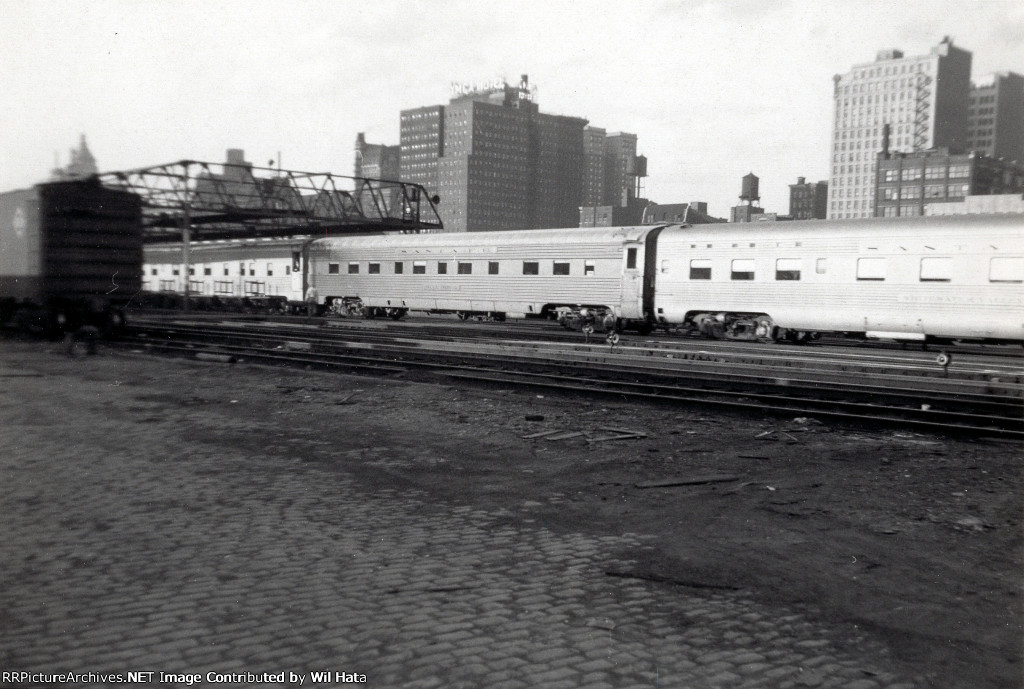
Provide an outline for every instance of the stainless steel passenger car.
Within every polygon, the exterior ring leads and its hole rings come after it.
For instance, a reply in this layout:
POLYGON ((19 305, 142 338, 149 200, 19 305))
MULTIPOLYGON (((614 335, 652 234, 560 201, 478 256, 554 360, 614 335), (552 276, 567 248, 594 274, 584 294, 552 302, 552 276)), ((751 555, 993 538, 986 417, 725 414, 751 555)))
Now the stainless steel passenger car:
POLYGON ((538 316, 604 321, 609 324, 650 326, 643 307, 645 239, 651 227, 621 227, 617 228, 581 228, 475 233, 455 233, 317 239, 309 245, 309 284, 315 288, 318 302, 343 313, 400 317, 409 310, 496 318, 538 316))
POLYGON ((1024 340, 1024 215, 981 215, 847 221, 725 224, 665 228, 656 238, 656 268, 652 316, 661 324, 690 324, 712 336, 789 338, 799 341, 816 332, 838 332, 904 340, 945 339, 1024 340))

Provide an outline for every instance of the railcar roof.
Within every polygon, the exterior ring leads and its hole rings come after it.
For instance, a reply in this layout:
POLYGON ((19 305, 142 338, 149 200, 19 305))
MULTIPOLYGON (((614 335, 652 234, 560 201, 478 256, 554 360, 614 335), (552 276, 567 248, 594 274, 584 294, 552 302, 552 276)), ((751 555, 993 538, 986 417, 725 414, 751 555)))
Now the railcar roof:
POLYGON ((330 237, 315 241, 317 245, 327 248, 356 246, 373 247, 413 246, 432 247, 444 247, 456 243, 465 246, 492 246, 496 244, 547 242, 596 242, 639 241, 650 231, 660 225, 619 227, 546 229, 475 232, 427 233, 418 234, 330 237))
POLYGON ((847 220, 812 220, 744 223, 724 223, 685 225, 671 225, 665 228, 667 233, 682 233, 693 236, 742 239, 746 238, 783 239, 788 237, 801 238, 811 236, 823 237, 832 236, 893 237, 910 232, 924 234, 933 233, 947 236, 961 232, 966 236, 987 231, 1015 230, 1024 233, 1024 214, 977 214, 956 216, 928 216, 897 218, 878 218, 847 220))

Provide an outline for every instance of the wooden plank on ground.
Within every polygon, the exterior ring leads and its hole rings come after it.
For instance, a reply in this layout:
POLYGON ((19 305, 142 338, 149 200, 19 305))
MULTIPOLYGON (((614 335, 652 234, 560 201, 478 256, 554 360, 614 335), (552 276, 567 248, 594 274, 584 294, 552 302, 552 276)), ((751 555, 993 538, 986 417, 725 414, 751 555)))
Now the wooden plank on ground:
POLYGON ((738 480, 739 476, 734 475, 716 474, 691 476, 673 479, 669 479, 658 481, 634 484, 636 488, 644 489, 649 488, 695 485, 724 482, 729 482, 738 480))

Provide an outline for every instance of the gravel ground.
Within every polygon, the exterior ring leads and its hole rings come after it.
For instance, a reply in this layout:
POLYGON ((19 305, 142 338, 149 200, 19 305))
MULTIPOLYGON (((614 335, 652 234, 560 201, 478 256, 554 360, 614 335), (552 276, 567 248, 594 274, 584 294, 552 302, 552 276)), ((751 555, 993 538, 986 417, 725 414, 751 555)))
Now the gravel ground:
MULTIPOLYGON (((91 454, 136 451, 173 471, 221 453, 232 461, 203 465, 211 480, 235 478, 244 486, 292 466, 315 467, 322 482, 335 474, 360 490, 412 495, 427 505, 481 510, 514 527, 531 525, 554 537, 624 538, 602 576, 625 587, 641 581, 660 597, 740 595, 757 609, 759 624, 784 626, 796 615, 820 628, 837 645, 884 655, 886 671, 910 679, 905 685, 873 679, 834 685, 808 674, 804 683, 722 684, 717 686, 845 686, 1022 687, 1022 456, 1018 444, 994 439, 960 439, 898 431, 831 427, 811 419, 750 418, 681 408, 455 384, 449 379, 374 378, 249 365, 188 362, 105 348, 95 357, 66 358, 58 345, 3 341, 0 438, 9 451, 0 467, 5 510, 38 508, 56 474, 35 474, 56 446, 70 448, 69 461, 89 462, 91 454), (236 457, 269 455, 282 458, 247 466, 236 457), (22 492, 34 485, 35 504, 22 492)), ((57 555, 5 548, 0 560, 5 605, 32 586, 33 558, 46 562, 57 555)), ((17 660, 23 638, 0 633, 0 666, 17 660)), ((163 500, 139 497, 154 514, 176 509, 173 485, 163 500)), ((32 539, 32 519, 18 520, 5 540, 22 543, 32 539)), ((110 529, 111 524, 69 513, 88 534, 110 529)), ((664 623, 683 632, 694 624, 681 612, 664 623)))

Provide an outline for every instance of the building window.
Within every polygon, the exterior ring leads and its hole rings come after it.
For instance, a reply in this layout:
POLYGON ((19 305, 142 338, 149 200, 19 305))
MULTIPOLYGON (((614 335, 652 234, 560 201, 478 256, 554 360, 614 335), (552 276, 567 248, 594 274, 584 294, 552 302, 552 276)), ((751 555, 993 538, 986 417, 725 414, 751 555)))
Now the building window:
POLYGON ((380 274, 380 262, 370 262, 368 265, 368 274, 380 274))
POLYGON ((731 265, 731 280, 754 280, 754 259, 733 259, 731 265))
POLYGON ((636 269, 637 265, 637 248, 628 248, 626 258, 626 269, 636 269))
POLYGON ((552 266, 553 275, 570 275, 570 266, 569 262, 565 261, 553 261, 553 268, 552 266))
POLYGON ((359 262, 349 262, 347 269, 348 274, 359 274, 359 262))
POLYGON ((404 274, 404 262, 394 262, 394 274, 404 274))
POLYGON ((884 281, 886 277, 886 259, 882 258, 859 258, 857 264, 857 280, 862 281, 884 281))
POLYGON ((689 271, 689 279, 694 280, 710 280, 712 275, 711 260, 707 259, 691 259, 689 271))
POLYGON ((938 198, 945 198, 945 185, 927 185, 925 188, 925 198, 931 199, 938 198))
POLYGON ((328 268, 328 274, 340 274, 340 264, 336 263, 329 263, 328 268))
POLYGON ((990 266, 990 281, 1000 283, 1012 283, 1019 284, 1024 282, 1024 257, 999 257, 991 259, 990 266))
POLYGON ((413 274, 426 274, 426 261, 414 261, 412 270, 413 274))
POLYGON ((593 275, 595 272, 595 262, 591 260, 586 260, 584 263, 584 275, 593 275))
POLYGON ((472 263, 468 262, 457 262, 457 274, 472 274, 472 263))
POLYGON ((946 171, 944 167, 940 166, 928 166, 925 170, 925 179, 931 180, 944 179, 946 175, 946 171))
POLYGON ((776 260, 776 274, 775 279, 778 281, 796 281, 800 280, 801 274, 801 259, 789 259, 781 258, 776 260))
POLYGON ((920 266, 920 282, 949 282, 952 274, 952 259, 943 257, 927 257, 921 259, 920 266))
POLYGON ((495 275, 499 274, 499 262, 495 261, 490 261, 492 262, 488 262, 488 275, 495 275))
POLYGON ((437 269, 437 274, 447 274, 447 262, 438 262, 437 269))
POLYGON ((523 275, 539 275, 539 262, 527 261, 523 261, 523 275))
POLYGON ((903 181, 909 181, 920 180, 922 172, 920 168, 908 168, 903 170, 901 175, 903 181))

